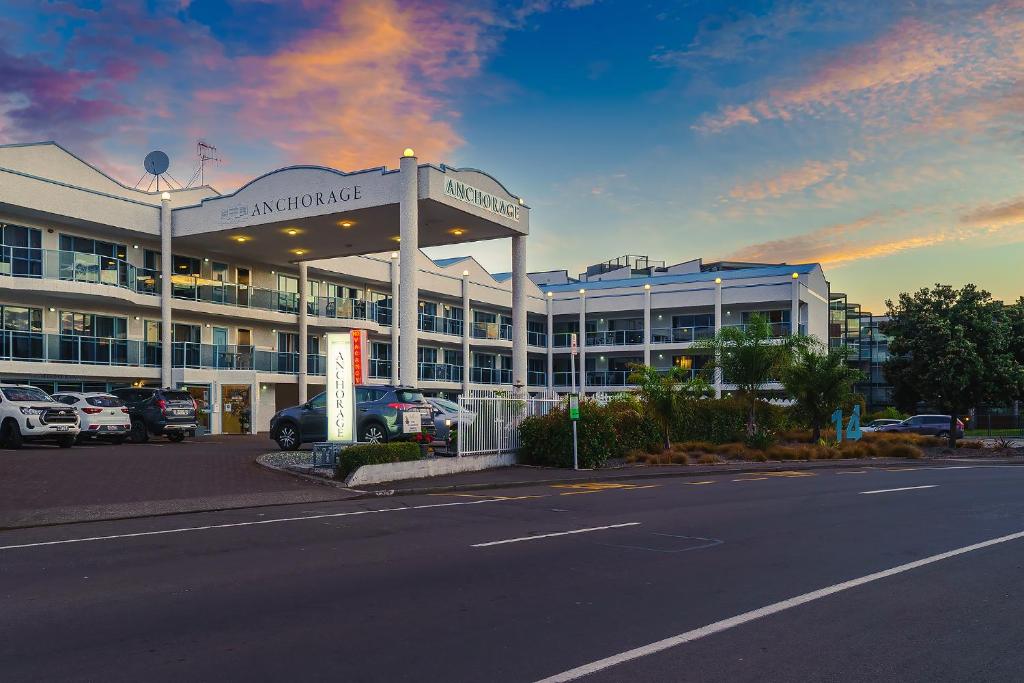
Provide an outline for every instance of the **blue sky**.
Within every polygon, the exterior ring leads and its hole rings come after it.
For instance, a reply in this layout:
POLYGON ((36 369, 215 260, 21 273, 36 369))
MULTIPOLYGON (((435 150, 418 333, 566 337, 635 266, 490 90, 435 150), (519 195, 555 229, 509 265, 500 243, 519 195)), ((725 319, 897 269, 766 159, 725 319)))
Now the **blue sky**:
MULTIPOLYGON (((291 163, 321 163, 348 170, 396 162, 403 147, 414 146, 421 159, 484 168, 533 206, 530 269, 568 268, 574 274, 589 264, 630 251, 674 262, 692 258, 822 262, 834 287, 878 312, 885 298, 935 282, 976 283, 1007 300, 1022 295, 1019 265, 1024 258, 1024 193, 1020 190, 1024 9, 1021 0, 866 2, 620 2, 613 0, 535 0, 516 3, 458 3, 351 0, 280 3, 253 0, 47 3, 0 0, 0 28, 9 38, 0 49, 0 141, 55 139, 129 183, 137 181, 141 157, 151 148, 167 149, 177 178, 190 176, 196 138, 217 144, 226 160, 209 175, 212 184, 223 192, 266 170, 291 163)), ((462 247, 494 271, 508 270, 509 244, 498 242, 462 247)))

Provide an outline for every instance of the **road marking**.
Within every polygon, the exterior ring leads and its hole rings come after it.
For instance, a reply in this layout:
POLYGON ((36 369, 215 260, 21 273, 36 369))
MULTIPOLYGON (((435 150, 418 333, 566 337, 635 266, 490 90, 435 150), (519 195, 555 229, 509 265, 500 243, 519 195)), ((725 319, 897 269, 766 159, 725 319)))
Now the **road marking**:
POLYGON ((915 471, 921 468, 915 467, 905 467, 903 468, 884 468, 884 471, 892 472, 915 471))
POLYGON ((701 485, 712 484, 716 482, 712 480, 705 480, 707 481, 688 482, 684 482, 684 484, 689 485, 701 485))
POLYGON ((291 522, 406 511, 482 504, 520 500, 530 498, 528 495, 518 497, 498 498, 431 504, 414 506, 332 513, 285 518, 276 518, 244 522, 200 526, 100 536, 75 538, 0 546, 0 551, 57 545, 162 535, 190 532, 291 522))
POLYGON ((605 526, 594 527, 530 536, 487 542, 471 545, 471 547, 478 548, 494 546, 519 542, 536 540, 548 538, 592 532, 604 530, 628 527, 640 525, 640 522, 631 522, 605 526))
MULTIPOLYGON (((434 496, 450 496, 499 500, 507 500, 512 499, 513 497, 492 495, 464 493, 433 493, 427 495, 434 496)), ((522 499, 548 497, 545 495, 531 495, 529 496, 519 496, 514 498, 517 499, 522 499)))
POLYGON ((640 647, 571 669, 538 681, 538 683, 562 683, 575 680, 606 669, 740 626, 759 619, 854 588, 934 563, 988 547, 1024 538, 1024 531, 1022 531, 935 555, 797 596, 640 647))
POLYGON ((616 490, 633 490, 653 488, 661 486, 661 484, 642 485, 623 483, 610 483, 588 482, 587 483, 569 484, 554 484, 551 488, 572 489, 576 490, 561 493, 560 495, 577 495, 595 493, 616 490))
POLYGON ((899 488, 876 490, 860 492, 860 495, 879 494, 879 493, 896 492, 904 491, 925 489, 937 487, 939 485, 923 485, 921 486, 903 487, 899 488))
POLYGON ((769 477, 754 477, 754 478, 732 479, 733 482, 756 481, 767 480, 769 477))
POLYGON ((865 470, 863 471, 843 471, 835 472, 836 475, 863 474, 865 474, 868 472, 865 470))

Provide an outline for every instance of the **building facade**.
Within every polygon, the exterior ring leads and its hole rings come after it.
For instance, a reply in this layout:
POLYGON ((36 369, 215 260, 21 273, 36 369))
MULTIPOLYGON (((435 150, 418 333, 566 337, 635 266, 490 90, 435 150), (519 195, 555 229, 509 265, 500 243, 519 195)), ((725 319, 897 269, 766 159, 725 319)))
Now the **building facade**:
POLYGON ((846 347, 848 364, 862 373, 863 379, 854 385, 854 390, 864 398, 867 412, 874 412, 894 405, 891 386, 885 376, 884 367, 889 358, 889 338, 882 330, 884 323, 889 320, 888 316, 876 315, 862 309, 860 304, 849 302, 846 293, 831 293, 829 304, 829 343, 831 347, 846 347))
POLYGON ((360 328, 369 332, 369 382, 415 384, 425 392, 452 396, 473 388, 525 386, 529 391, 614 391, 628 388, 628 365, 638 362, 699 370, 704 362, 693 343, 725 325, 741 325, 756 313, 766 316, 777 334, 805 333, 828 337, 828 285, 819 266, 688 262, 671 266, 632 256, 592 267, 576 278, 562 271, 526 275, 527 205, 480 171, 418 165, 409 153, 398 171, 379 169, 351 174, 315 167, 293 167, 260 177, 229 196, 205 187, 157 193, 128 188, 54 143, 0 146, 0 380, 38 385, 47 390, 104 390, 127 385, 172 385, 186 388, 197 400, 204 429, 214 433, 248 433, 266 430, 272 413, 321 392, 324 382, 323 337, 330 331, 360 328), (512 273, 492 275, 471 258, 431 260, 418 247, 510 236, 512 273), (570 337, 578 334, 577 372, 572 374, 570 337))

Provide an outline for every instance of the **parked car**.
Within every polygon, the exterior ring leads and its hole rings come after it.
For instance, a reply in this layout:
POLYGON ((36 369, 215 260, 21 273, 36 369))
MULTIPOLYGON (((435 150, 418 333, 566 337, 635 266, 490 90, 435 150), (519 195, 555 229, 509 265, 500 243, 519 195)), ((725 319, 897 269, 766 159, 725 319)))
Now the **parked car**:
POLYGON ((182 442, 186 436, 194 436, 198 427, 195 402, 187 391, 171 388, 153 388, 133 387, 112 390, 111 394, 124 401, 129 411, 130 425, 129 439, 136 443, 146 442, 151 435, 166 436, 171 442, 182 442))
MULTIPOLYGON (((915 415, 896 424, 881 427, 876 431, 885 432, 903 432, 934 436, 945 438, 949 437, 950 423, 950 415, 915 415)), ((961 438, 964 434, 964 424, 957 418, 955 438, 961 438)))
POLYGON ((427 397, 426 401, 432 406, 433 410, 436 440, 447 441, 448 436, 451 426, 459 427, 472 424, 476 417, 474 412, 463 409, 455 402, 441 398, 427 397))
POLYGON ((69 448, 75 443, 79 430, 79 418, 75 409, 56 401, 45 392, 35 386, 2 384, 0 388, 0 445, 6 448, 19 449, 26 441, 45 440, 55 441, 61 448, 69 448))
POLYGON ((898 419, 883 418, 874 420, 862 427, 862 431, 869 432, 881 431, 882 427, 901 423, 903 421, 898 419))
MULTIPOLYGON (((422 430, 431 434, 435 431, 432 409, 418 390, 405 387, 365 385, 356 387, 357 427, 357 437, 360 442, 383 443, 393 440, 408 439, 412 436, 403 433, 403 414, 412 410, 420 414, 422 430)), ((327 424, 326 393, 321 393, 303 404, 278 411, 271 419, 270 436, 282 450, 292 450, 304 443, 320 442, 327 440, 327 424)))
POLYGON ((61 392, 51 395, 54 400, 73 407, 79 415, 79 430, 78 441, 81 442, 86 439, 99 439, 119 445, 125 441, 131 429, 129 410, 120 398, 105 392, 61 392))

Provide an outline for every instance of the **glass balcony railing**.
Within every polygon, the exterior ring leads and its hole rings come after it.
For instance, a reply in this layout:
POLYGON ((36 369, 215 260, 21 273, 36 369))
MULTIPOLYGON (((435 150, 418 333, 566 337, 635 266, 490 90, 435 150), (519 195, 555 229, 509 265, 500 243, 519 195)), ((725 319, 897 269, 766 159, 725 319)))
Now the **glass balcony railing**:
POLYGON ((294 293, 210 280, 192 275, 175 275, 172 279, 172 294, 173 298, 296 314, 298 313, 298 294, 294 293))
POLYGON ((137 267, 122 259, 89 253, 21 247, 0 246, 0 275, 41 279, 50 279, 101 284, 146 294, 159 294, 159 279, 157 271, 137 267))
POLYGON ((510 385, 512 381, 512 370, 493 368, 471 367, 470 382, 478 384, 501 384, 510 385))
POLYGON ((527 384, 531 387, 542 387, 546 386, 547 374, 545 371, 527 371, 527 384))
POLYGON ((431 332, 448 335, 459 336, 463 335, 463 321, 458 319, 419 313, 418 318, 418 330, 426 332, 431 332))
POLYGON ((571 346, 571 338, 573 333, 554 333, 552 340, 552 344, 554 348, 567 348, 571 346))
POLYGON ((586 332, 586 342, 587 346, 613 346, 642 345, 644 342, 644 332, 641 330, 613 330, 607 331, 586 332))
POLYGON ((329 318, 377 321, 379 314, 378 308, 376 303, 359 299, 317 296, 307 302, 309 314, 329 318))
POLYGON ((376 319, 379 325, 391 326, 392 321, 392 310, 390 306, 378 303, 376 305, 376 319))
POLYGON ((492 323, 482 322, 474 322, 472 326, 472 332, 471 336, 476 339, 486 339, 490 340, 507 339, 511 339, 511 330, 509 329, 507 337, 502 336, 502 328, 511 326, 503 326, 496 322, 492 323))
POLYGON ((611 370, 609 371, 590 371, 586 372, 586 383, 588 387, 598 387, 602 386, 617 387, 628 386, 628 379, 632 372, 631 370, 611 370))
MULTIPOLYGON (((773 322, 768 324, 770 329, 771 336, 774 338, 778 338, 790 336, 791 332, 791 326, 789 322, 773 322)), ((723 327, 736 328, 746 330, 748 326, 747 324, 731 324, 729 325, 723 325, 723 327)), ((803 329, 804 325, 800 325, 800 333, 804 333, 803 329)))
POLYGON ((527 335, 527 342, 528 346, 547 348, 547 335, 546 333, 528 330, 527 335))
POLYGON ((715 332, 713 326, 692 326, 690 327, 662 328, 653 328, 651 340, 653 344, 686 343, 713 337, 715 332))
MULTIPOLYGON (((572 386, 573 382, 573 372, 569 371, 557 371, 553 373, 553 383, 555 386, 566 387, 572 386)), ((575 373, 578 380, 578 373, 575 373)))
POLYGON ((418 379, 425 381, 461 382, 463 373, 461 366, 452 364, 421 362, 418 365, 418 379))

